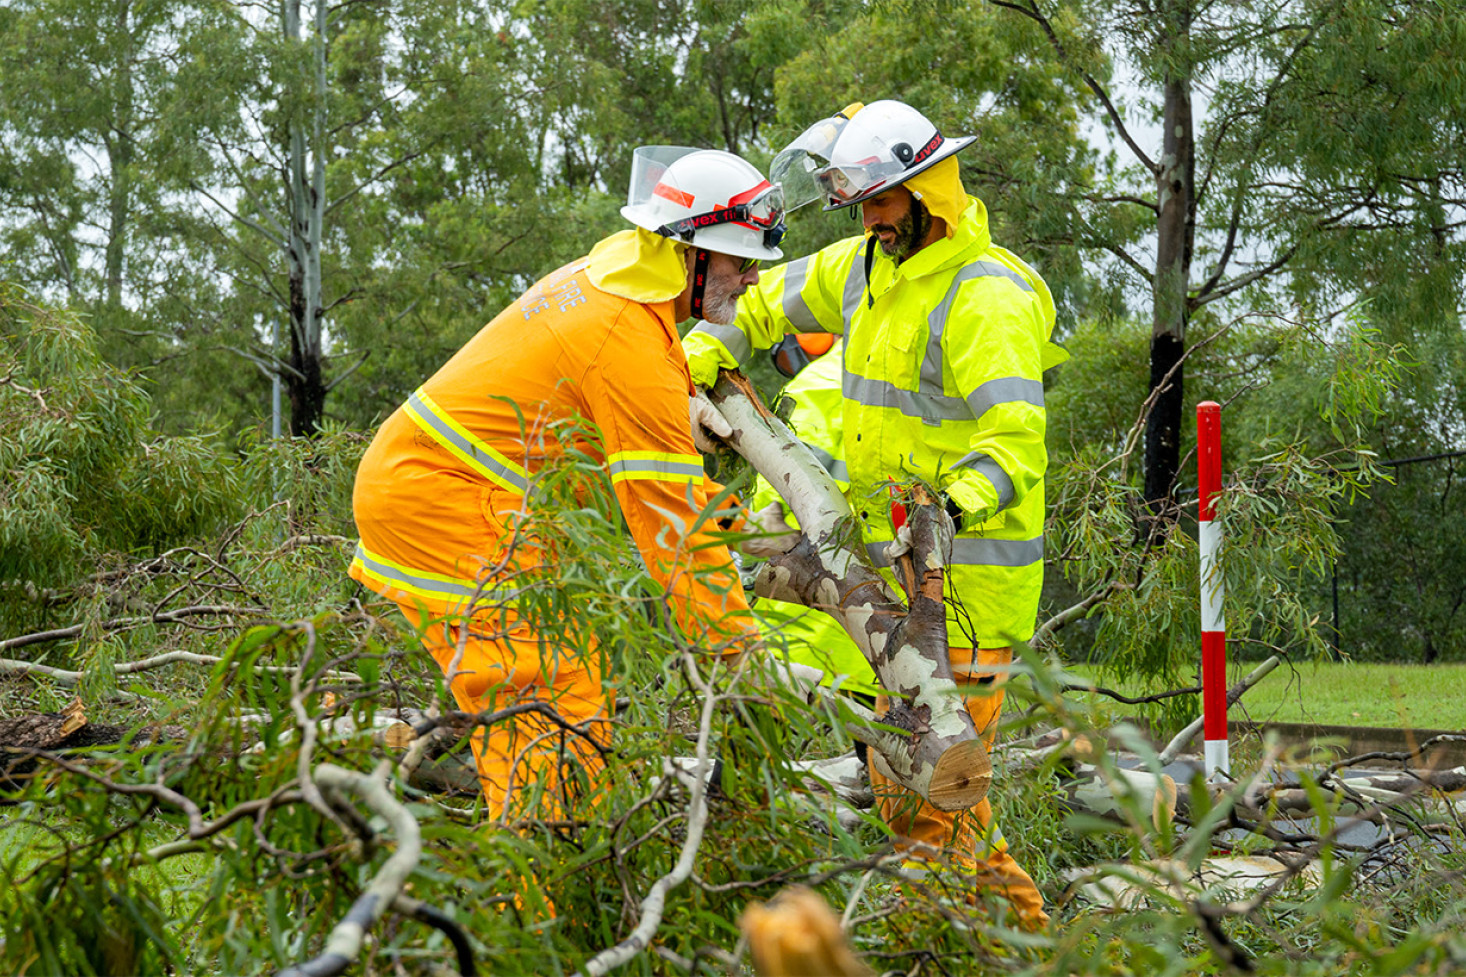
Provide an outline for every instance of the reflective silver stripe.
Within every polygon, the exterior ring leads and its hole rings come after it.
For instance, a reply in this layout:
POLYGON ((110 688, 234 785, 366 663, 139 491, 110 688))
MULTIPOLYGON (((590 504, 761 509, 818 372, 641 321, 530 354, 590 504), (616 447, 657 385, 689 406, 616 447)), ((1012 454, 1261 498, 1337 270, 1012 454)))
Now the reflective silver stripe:
POLYGON ((822 329, 802 295, 802 290, 806 282, 809 257, 804 257, 789 263, 785 268, 782 308, 792 327, 800 331, 813 331, 822 329))
POLYGON ((940 394, 943 390, 943 358, 941 343, 945 324, 959 289, 967 281, 985 277, 1004 277, 1014 282, 1023 290, 1033 292, 1033 286, 1022 276, 998 262, 980 260, 962 267, 954 276, 948 290, 942 300, 929 315, 929 338, 921 372, 919 390, 925 393, 940 394))
POLYGON ((974 418, 980 418, 990 408, 1003 403, 1021 402, 1040 407, 1044 407, 1044 389, 1041 381, 1018 377, 1005 377, 988 381, 982 384, 966 398, 974 418))
POLYGON ((521 491, 528 491, 529 483, 525 477, 483 450, 476 443, 453 428, 422 399, 419 391, 414 391, 407 403, 419 424, 425 426, 430 435, 451 449, 456 449, 467 462, 491 477, 496 477, 504 483, 521 491))
POLYGON ((889 382, 859 376, 850 372, 848 361, 842 379, 842 395, 865 406, 891 408, 911 417, 932 422, 944 420, 969 420, 973 417, 966 401, 938 394, 918 393, 902 389, 889 382))
POLYGON ((833 479, 848 483, 849 479, 846 464, 842 459, 835 458, 832 454, 818 447, 811 445, 807 445, 820 463, 826 468, 833 479))
POLYGON ((678 462, 663 460, 631 459, 633 460, 617 460, 610 463, 608 467, 613 480, 618 476, 644 472, 670 475, 699 480, 704 476, 704 470, 701 462, 695 463, 678 462))
POLYGON ((972 853, 981 860, 998 853, 1007 851, 1008 847, 1005 838, 994 819, 987 827, 977 841, 976 850, 972 853))
POLYGON ((458 598, 478 598, 484 600, 508 600, 518 596, 520 591, 516 589, 501 591, 479 588, 475 583, 445 579, 440 576, 412 571, 388 564, 372 556, 358 543, 354 559, 375 576, 389 581, 408 591, 458 598))
POLYGON ((848 333, 855 313, 859 308, 865 293, 867 284, 863 264, 864 244, 854 250, 851 263, 844 286, 842 301, 842 316, 848 333))
MULTIPOLYGON (((1023 567, 1042 561, 1044 552, 1043 536, 1028 540, 1006 540, 987 538, 958 537, 954 542, 951 564, 955 566, 982 566, 1023 567)), ((866 543, 867 552, 876 567, 886 567, 891 565, 884 557, 884 550, 890 541, 866 543)))
POLYGON ((998 511, 1004 508, 1013 502, 1015 492, 1011 478, 1001 466, 987 454, 979 452, 973 452, 954 463, 951 468, 969 468, 986 478, 992 484, 998 495, 998 511))
POLYGON ((748 338, 741 330, 731 325, 721 325, 701 320, 693 331, 707 334, 720 341, 741 366, 752 356, 752 347, 748 338))

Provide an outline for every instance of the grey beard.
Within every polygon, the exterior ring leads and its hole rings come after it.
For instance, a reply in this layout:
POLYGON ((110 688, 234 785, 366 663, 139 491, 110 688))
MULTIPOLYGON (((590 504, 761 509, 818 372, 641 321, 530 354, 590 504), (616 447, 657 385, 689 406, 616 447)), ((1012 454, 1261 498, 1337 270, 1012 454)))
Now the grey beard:
POLYGON ((709 275, 704 288, 702 320, 719 325, 731 325, 736 318, 737 310, 737 299, 734 294, 739 285, 737 280, 721 276, 709 275))
POLYGON ((736 318, 737 310, 737 299, 733 297, 730 290, 719 290, 716 295, 710 294, 713 289, 707 289, 704 294, 703 305, 703 320, 718 325, 731 325, 736 318))

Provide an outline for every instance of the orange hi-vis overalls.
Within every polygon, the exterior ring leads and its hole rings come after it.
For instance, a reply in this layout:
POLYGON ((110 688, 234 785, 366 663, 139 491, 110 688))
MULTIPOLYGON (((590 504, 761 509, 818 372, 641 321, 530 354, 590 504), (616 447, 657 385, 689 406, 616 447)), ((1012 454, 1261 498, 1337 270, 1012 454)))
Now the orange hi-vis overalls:
POLYGON ((525 531, 526 498, 539 470, 568 448, 605 462, 621 512, 651 576, 665 587, 679 625, 689 640, 712 651, 735 652, 754 634, 741 586, 726 548, 695 527, 710 490, 688 426, 691 381, 673 318, 673 301, 640 303, 596 289, 581 258, 546 277, 479 332, 383 424, 362 460, 355 485, 354 512, 361 541, 349 573, 369 588, 397 602, 445 673, 460 709, 478 714, 528 702, 548 703, 561 720, 596 736, 568 735, 551 717, 529 712, 478 730, 472 740, 483 790, 493 817, 521 816, 536 783, 546 791, 542 817, 560 816, 573 781, 594 781, 603 766, 598 749, 608 742, 609 708, 599 651, 590 635, 559 643, 537 633, 512 610, 513 586, 571 553, 546 558, 532 532, 525 531))

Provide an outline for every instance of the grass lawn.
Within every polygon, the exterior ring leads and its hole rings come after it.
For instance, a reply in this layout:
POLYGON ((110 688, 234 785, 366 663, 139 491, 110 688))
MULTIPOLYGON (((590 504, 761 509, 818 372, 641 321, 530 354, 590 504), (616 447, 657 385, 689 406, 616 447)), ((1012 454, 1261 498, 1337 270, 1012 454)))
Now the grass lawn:
MULTIPOLYGON (((1466 664, 1432 665, 1332 663, 1282 664, 1249 692, 1230 712, 1232 718, 1266 722, 1316 723, 1329 725, 1399 727, 1422 729, 1466 730, 1466 664)), ((1132 685, 1118 683, 1098 669, 1081 666, 1071 670, 1088 676, 1099 684, 1130 695, 1139 694, 1132 685)), ((1229 685, 1257 667, 1255 662, 1229 663, 1229 685)))

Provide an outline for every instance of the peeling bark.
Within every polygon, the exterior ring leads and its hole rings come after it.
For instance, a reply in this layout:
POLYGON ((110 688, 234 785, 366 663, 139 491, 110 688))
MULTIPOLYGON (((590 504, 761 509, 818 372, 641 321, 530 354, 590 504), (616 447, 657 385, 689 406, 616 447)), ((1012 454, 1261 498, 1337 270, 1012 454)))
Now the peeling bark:
POLYGON ((734 428, 728 442, 776 488, 798 520, 804 538, 790 551, 767 562, 756 580, 757 594, 824 610, 839 621, 871 663, 883 687, 891 693, 889 710, 879 717, 857 708, 848 732, 875 750, 872 760, 884 774, 922 795, 941 810, 963 810, 984 799, 991 781, 990 761, 959 695, 948 663, 945 613, 941 598, 943 557, 938 510, 931 504, 912 506, 909 519, 913 540, 909 602, 902 599, 869 561, 855 519, 842 493, 813 454, 760 402, 750 383, 742 375, 725 370, 709 396, 734 428))

